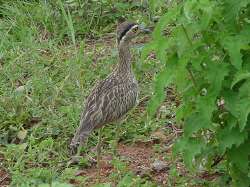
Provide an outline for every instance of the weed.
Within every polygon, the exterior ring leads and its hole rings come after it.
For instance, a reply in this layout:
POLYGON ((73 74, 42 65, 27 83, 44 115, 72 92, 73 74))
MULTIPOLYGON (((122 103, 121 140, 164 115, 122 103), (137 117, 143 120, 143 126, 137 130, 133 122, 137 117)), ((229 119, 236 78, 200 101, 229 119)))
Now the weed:
MULTIPOLYGON (((162 12, 166 9, 167 5, 162 2, 158 4, 153 1, 132 1, 126 2, 105 0, 101 1, 70 0, 48 1, 41 0, 36 1, 0 1, 0 92, 0 157, 4 156, 2 167, 8 170, 11 177, 11 186, 70 186, 68 182, 79 186, 87 186, 89 178, 85 176, 77 175, 78 172, 92 166, 84 156, 78 166, 66 166, 69 158, 68 144, 79 122, 79 117, 84 101, 95 81, 104 78, 113 68, 117 61, 117 52, 114 48, 115 38, 98 41, 93 39, 99 38, 109 32, 114 35, 113 30, 118 20, 127 19, 152 24, 162 12)), ((151 142, 150 135, 155 131, 166 125, 165 117, 158 117, 152 120, 148 120, 145 108, 152 93, 152 80, 163 66, 153 58, 148 58, 145 62, 135 57, 134 69, 141 85, 141 96, 139 106, 131 112, 121 126, 121 134, 120 139, 121 143, 146 142, 151 142)), ((115 169, 109 177, 119 186, 138 186, 146 187, 156 186, 155 181, 137 176, 129 170, 129 161, 114 157, 110 163, 115 169)), ((110 124, 104 130, 104 155, 110 153, 113 148, 112 144, 113 138, 116 133, 114 125, 110 124)), ((88 151, 97 143, 97 135, 93 132, 86 146, 82 148, 81 153, 95 157, 95 152, 88 151)), ((138 57, 142 51, 141 45, 136 44, 132 51, 138 57)), ((155 147, 157 154, 161 154, 160 144, 155 147)), ((111 186, 111 183, 105 183, 97 186, 111 186)), ((169 114, 164 111, 162 116, 169 114)), ((172 107, 168 108, 172 113, 172 107)))

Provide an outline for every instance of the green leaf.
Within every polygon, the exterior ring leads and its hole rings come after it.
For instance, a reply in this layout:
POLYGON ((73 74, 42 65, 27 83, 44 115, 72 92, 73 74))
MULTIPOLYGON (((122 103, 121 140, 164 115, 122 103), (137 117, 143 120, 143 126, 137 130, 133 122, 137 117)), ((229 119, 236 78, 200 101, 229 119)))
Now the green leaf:
POLYGON ((161 40, 160 39, 157 43, 156 51, 156 55, 157 59, 159 59, 161 63, 166 63, 166 58, 167 58, 166 54, 166 50, 170 45, 170 41, 168 40, 164 37, 162 37, 161 40))
POLYGON ((132 178, 131 174, 128 174, 124 176, 118 184, 117 187, 128 187, 132 186, 133 183, 132 182, 133 178, 132 178))
POLYGON ((175 143, 173 151, 174 151, 174 154, 176 154, 179 152, 183 152, 184 160, 185 164, 187 165, 189 169, 194 169, 193 165, 195 164, 194 161, 196 156, 199 155, 206 146, 203 140, 198 138, 188 138, 182 137, 175 143))
POLYGON ((191 136, 194 133, 203 128, 208 128, 212 124, 209 119, 206 118, 203 113, 195 113, 193 114, 186 119, 184 127, 184 135, 187 137, 191 136))
POLYGON ((239 70, 241 70, 242 66, 242 58, 241 49, 244 49, 250 42, 250 26, 246 25, 244 28, 238 35, 232 36, 227 36, 222 39, 222 44, 226 50, 227 50, 230 57, 231 63, 239 70))
POLYGON ((236 68, 240 70, 241 68, 242 60, 242 56, 240 51, 242 46, 242 45, 241 41, 240 41, 235 38, 231 37, 228 37, 224 39, 224 44, 226 51, 227 49, 231 60, 231 62, 236 68))
POLYGON ((249 157, 250 153, 249 144, 250 142, 248 141, 246 141, 246 142, 237 147, 235 146, 234 146, 229 150, 228 151, 228 157, 229 161, 230 161, 235 164, 235 166, 241 170, 243 172, 244 172, 248 171, 249 163, 249 157))
POLYGON ((176 7, 173 8, 168 10, 168 12, 166 14, 162 16, 158 22, 158 23, 155 28, 153 34, 153 39, 157 41, 161 40, 162 39, 161 35, 162 37, 162 32, 165 28, 166 29, 167 24, 168 24, 175 20, 180 11, 180 8, 176 6, 176 7))
POLYGON ((205 1, 200 1, 200 5, 199 8, 202 9, 202 14, 203 12, 202 16, 200 16, 201 21, 200 22, 201 28, 204 29, 208 29, 206 28, 210 25, 209 24, 213 17, 213 15, 216 11, 216 2, 215 2, 208 0, 203 0, 205 1))
POLYGON ((156 49, 157 43, 156 42, 153 42, 146 44, 143 48, 141 55, 141 59, 144 60, 146 59, 150 52, 151 52, 156 49))
POLYGON ((231 114, 235 116, 238 120, 238 122, 241 132, 245 128, 249 113, 250 113, 250 104, 249 100, 250 86, 249 82, 247 82, 243 84, 242 89, 240 89, 238 93, 232 91, 228 91, 224 93, 225 102, 225 106, 227 110, 231 112, 231 114), (246 85, 248 86, 243 86, 246 85))
POLYGON ((206 29, 209 25, 210 21, 212 18, 214 12, 217 12, 215 11, 216 7, 216 3, 208 0, 205 0, 201 1, 186 1, 183 8, 183 13, 186 19, 185 20, 188 24, 195 25, 197 31, 200 30, 206 29), (200 18, 196 20, 195 17, 199 17, 200 18), (194 23, 197 22, 198 22, 198 24, 194 23))
POLYGON ((242 98, 249 98, 250 96, 250 80, 249 79, 247 80, 243 83, 239 89, 239 97, 242 98))
POLYGON ((177 87, 177 91, 182 93, 185 92, 186 89, 192 85, 193 86, 194 86, 191 80, 190 79, 190 74, 189 76, 188 71, 186 67, 186 66, 188 62, 189 57, 187 56, 182 56, 182 57, 178 59, 177 66, 175 68, 176 73, 175 74, 175 83, 177 87))
POLYGON ((231 177, 232 175, 233 180, 232 181, 232 186, 235 187, 249 187, 250 185, 250 177, 249 173, 245 172, 243 172, 238 168, 234 165, 231 164, 230 167, 230 172, 229 170, 231 177))
POLYGON ((213 96, 217 97, 221 89, 222 85, 222 83, 226 75, 228 75, 229 72, 229 68, 227 64, 219 62, 209 62, 209 64, 207 66, 206 74, 206 78, 209 82, 210 86, 208 92, 209 95, 213 95, 213 96))
POLYGON ((232 0, 229 0, 225 1, 225 7, 224 12, 225 10, 225 16, 224 16, 227 23, 229 24, 226 24, 231 26, 234 22, 235 23, 238 18, 239 12, 240 14, 240 9, 248 5, 250 2, 249 0, 242 0, 238 1, 232 0))
POLYGON ((211 117, 212 119, 212 112, 216 109, 215 102, 215 98, 211 97, 207 95, 208 96, 200 97, 197 100, 197 108, 195 113, 186 118, 184 129, 184 135, 187 137, 191 136, 194 133, 201 129, 206 128, 210 128, 212 124, 211 117))
POLYGON ((246 71, 242 71, 244 70, 237 72, 236 73, 234 77, 233 81, 231 85, 231 89, 239 82, 242 80, 250 78, 250 72, 246 71))
POLYGON ((174 77, 174 74, 172 70, 173 66, 175 66, 177 61, 177 57, 174 55, 173 57, 169 59, 169 64, 167 64, 166 68, 165 68, 157 75, 155 83, 155 92, 152 98, 149 103, 148 112, 150 116, 154 116, 153 115, 166 96, 165 89, 172 81, 174 77))
POLYGON ((192 106, 191 104, 183 103, 181 105, 177 107, 176 112, 176 118, 177 122, 182 122, 182 119, 184 119, 192 113, 192 106))
POLYGON ((218 130, 217 135, 219 146, 220 149, 222 154, 227 150, 225 149, 231 149, 231 148, 234 144, 236 147, 243 143, 247 138, 248 137, 248 133, 245 131, 241 132, 239 128, 239 127, 236 126, 237 121, 235 120, 231 120, 230 122, 234 124, 226 124, 225 128, 218 130), (233 126, 233 128, 230 127, 233 126))

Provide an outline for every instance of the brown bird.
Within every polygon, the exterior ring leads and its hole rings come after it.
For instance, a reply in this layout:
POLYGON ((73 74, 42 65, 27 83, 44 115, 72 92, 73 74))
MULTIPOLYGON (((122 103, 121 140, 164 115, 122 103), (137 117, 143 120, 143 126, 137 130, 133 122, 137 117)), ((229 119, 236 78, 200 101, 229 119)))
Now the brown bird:
MULTIPOLYGON (((116 121, 120 119, 131 109, 136 105, 138 97, 139 90, 138 89, 138 83, 132 70, 131 63, 130 44, 131 40, 137 36, 141 33, 146 33, 150 32, 149 30, 144 28, 136 23, 124 22, 118 26, 117 31, 117 41, 119 57, 119 61, 118 64, 111 74, 109 75, 103 80, 97 83, 86 100, 85 107, 81 115, 80 124, 70 144, 71 153, 75 154, 79 146, 82 145, 93 130, 102 127, 106 124, 116 121)), ((101 146, 97 146, 97 155, 97 160, 100 156, 100 147, 101 146)), ((101 131, 99 134, 99 140, 98 145, 100 144, 101 131)))

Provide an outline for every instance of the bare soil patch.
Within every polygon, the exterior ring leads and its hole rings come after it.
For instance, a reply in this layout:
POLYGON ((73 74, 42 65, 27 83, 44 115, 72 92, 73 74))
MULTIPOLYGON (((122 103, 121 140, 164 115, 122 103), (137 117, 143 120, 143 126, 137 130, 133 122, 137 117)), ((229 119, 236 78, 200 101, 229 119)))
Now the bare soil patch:
POLYGON ((2 164, 4 160, 3 154, 2 156, 0 153, 0 186, 3 187, 8 186, 10 183, 11 178, 10 177, 9 173, 3 168, 2 164))
MULTIPOLYGON (((159 172, 152 170, 152 164, 155 160, 156 156, 153 150, 153 143, 138 142, 130 145, 119 143, 117 152, 121 160, 127 163, 127 170, 132 172, 136 175, 147 178, 152 181, 154 181, 160 185, 166 184, 166 180, 169 170, 165 169, 159 172)), ((110 182, 115 186, 114 182, 110 176, 111 173, 115 173, 116 171, 111 162, 113 157, 110 155, 103 155, 101 158, 101 170, 100 183, 106 183, 110 182)), ((91 167, 80 170, 76 175, 84 176, 88 178, 86 182, 88 187, 98 183, 98 170, 96 165, 92 165, 91 167)), ((76 181, 70 181, 74 184, 80 184, 76 181)), ((164 159, 159 157, 156 159, 164 159)))

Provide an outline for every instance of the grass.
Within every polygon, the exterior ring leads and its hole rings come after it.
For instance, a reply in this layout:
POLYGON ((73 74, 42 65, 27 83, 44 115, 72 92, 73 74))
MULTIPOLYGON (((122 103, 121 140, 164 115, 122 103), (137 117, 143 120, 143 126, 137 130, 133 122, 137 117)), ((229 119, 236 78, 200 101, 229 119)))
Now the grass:
MULTIPOLYGON (((89 38, 101 36, 103 37, 115 27, 115 19, 122 17, 131 17, 137 14, 134 18, 146 22, 147 15, 143 17, 135 11, 138 4, 123 5, 117 1, 114 5, 118 12, 122 10, 120 14, 114 11, 114 15, 104 11, 114 8, 108 1, 103 1, 84 15, 86 20, 80 19, 75 7, 81 8, 86 1, 59 1, 57 10, 54 3, 49 4, 45 1, 15 1, 17 2, 7 1, 0 6, 0 31, 1 35, 0 46, 0 154, 3 158, 3 163, 0 167, 9 173, 11 186, 68 186, 68 184, 77 182, 78 186, 87 186, 87 176, 76 176, 77 172, 89 165, 88 161, 83 157, 79 165, 67 165, 69 157, 68 144, 78 124, 83 101, 96 81, 103 78, 110 72, 117 62, 117 53, 114 40, 114 32, 111 33, 112 38, 95 40, 89 38), (80 23, 79 19, 89 23, 86 25, 80 23), (103 14, 101 18, 96 15, 103 14)), ((148 58, 146 62, 139 59, 141 48, 138 44, 132 49, 137 63, 133 65, 141 88, 141 105, 130 113, 121 128, 122 134, 120 138, 122 143, 145 142, 152 141, 152 135, 168 123, 174 123, 174 119, 167 116, 173 113, 174 103, 169 102, 165 105, 154 120, 147 120, 146 107, 147 101, 153 90, 152 79, 161 66, 152 58, 148 58)), ((156 182, 152 179, 137 176, 127 168, 129 164, 126 160, 113 157, 110 163, 114 169, 109 178, 114 183, 121 187, 130 185, 135 186, 156 186, 156 182)), ((193 180, 192 176, 179 176, 179 171, 174 164, 169 171, 168 184, 183 184, 193 180)), ((104 142, 105 150, 103 154, 109 154, 112 149, 113 138, 116 132, 114 126, 110 125, 104 129, 104 142)), ((97 144, 97 135, 93 132, 87 144, 82 150, 83 153, 96 155, 87 151, 97 144)), ((167 156, 163 154, 160 142, 153 145, 156 156, 172 159, 171 154, 167 156)), ((148 13, 149 17, 162 11, 156 7, 157 11, 148 13)), ((96 184, 96 186, 109 186, 109 184, 96 184)), ((167 129, 164 129, 164 136, 168 135, 167 129)))

